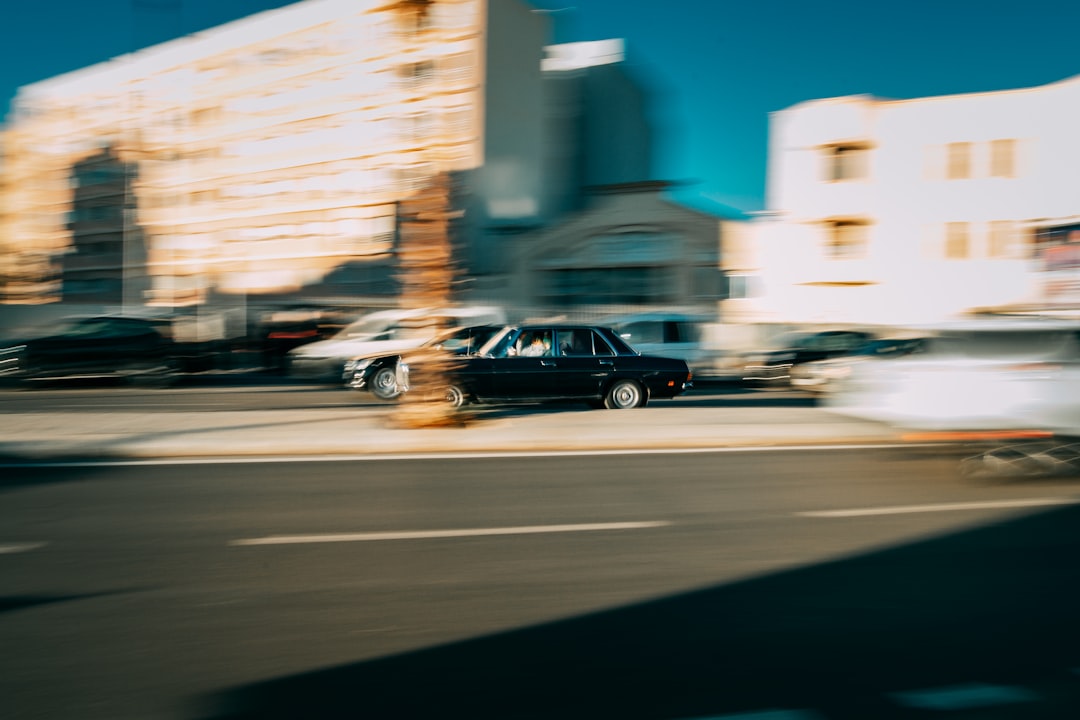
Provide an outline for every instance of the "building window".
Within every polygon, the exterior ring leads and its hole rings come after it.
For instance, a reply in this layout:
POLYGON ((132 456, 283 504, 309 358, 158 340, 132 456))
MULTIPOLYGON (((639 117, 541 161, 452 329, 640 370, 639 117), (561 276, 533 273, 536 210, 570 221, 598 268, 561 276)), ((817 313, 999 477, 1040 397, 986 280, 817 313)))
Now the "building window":
POLYGON ((458 53, 438 59, 438 71, 443 81, 449 84, 471 83, 475 77, 476 61, 473 53, 458 53))
POLYGON ((757 296, 756 287, 757 280, 753 275, 731 274, 727 276, 727 299, 740 299, 751 298, 757 296))
POLYGON ((1012 139, 1001 139, 991 141, 990 146, 990 177, 1005 178, 1015 178, 1015 150, 1016 142, 1012 139))
POLYGON ((947 170, 946 175, 947 179, 967 179, 971 177, 971 143, 965 142, 956 142, 947 145, 947 170))
POLYGON ((834 182, 865 179, 868 175, 868 161, 869 149, 864 145, 849 144, 832 146, 825 148, 825 177, 827 182, 834 182))
POLYGON ((1015 246, 1016 230, 1013 221, 993 221, 989 223, 988 254, 990 258, 1010 258, 1017 257, 1017 250, 1015 246))
POLYGON ((407 85, 417 85, 430 80, 434 77, 435 71, 435 66, 433 62, 429 61, 422 61, 418 62, 405 64, 398 67, 398 76, 400 80, 407 85))
POLYGON ((950 222, 945 224, 945 257, 948 259, 967 259, 969 256, 969 232, 968 223, 964 222, 950 222))
POLYGON ((854 220, 837 220, 826 223, 825 230, 825 247, 827 257, 831 259, 853 259, 865 257, 868 237, 868 224, 863 220, 854 220))

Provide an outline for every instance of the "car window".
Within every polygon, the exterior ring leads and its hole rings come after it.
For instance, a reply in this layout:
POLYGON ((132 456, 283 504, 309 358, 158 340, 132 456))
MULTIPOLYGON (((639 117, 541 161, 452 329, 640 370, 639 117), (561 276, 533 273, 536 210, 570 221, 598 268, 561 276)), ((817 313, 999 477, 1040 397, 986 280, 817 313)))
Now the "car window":
POLYGON ((578 357, 600 355, 611 356, 613 352, 608 344, 592 330, 585 328, 562 330, 558 331, 558 347, 560 356, 578 357))
POLYGON ((513 356, 516 352, 516 343, 517 339, 520 334, 520 330, 516 329, 509 329, 493 343, 489 343, 484 349, 486 355, 497 358, 501 358, 513 356))
POLYGON ((555 354, 553 347, 554 333, 551 329, 532 329, 521 332, 514 346, 515 354, 524 357, 549 357, 555 354))
POLYGON ((111 324, 106 319, 89 319, 74 324, 67 328, 62 334, 67 336, 78 337, 100 337, 109 335, 111 324))
POLYGON ((618 329, 618 333, 631 344, 641 344, 660 343, 665 342, 664 325, 663 321, 640 321, 626 324, 618 329))
POLYGON ((395 324, 396 321, 385 317, 369 318, 362 318, 350 324, 344 328, 335 335, 335 339, 343 340, 348 338, 367 337, 385 331, 389 327, 395 324))
POLYGON ((454 332, 442 340, 439 344, 442 348, 456 354, 473 354, 494 335, 498 328, 485 328, 464 328, 454 332))
POLYGON ((1049 357, 1077 357, 1076 338, 1071 332, 1048 331, 996 331, 946 332, 928 341, 929 350, 935 354, 952 355, 975 359, 996 360, 1027 359, 1049 357))
POLYGON ((700 342, 701 336, 701 326, 697 323, 686 321, 677 321, 673 320, 665 324, 667 342, 690 343, 695 343, 700 342))

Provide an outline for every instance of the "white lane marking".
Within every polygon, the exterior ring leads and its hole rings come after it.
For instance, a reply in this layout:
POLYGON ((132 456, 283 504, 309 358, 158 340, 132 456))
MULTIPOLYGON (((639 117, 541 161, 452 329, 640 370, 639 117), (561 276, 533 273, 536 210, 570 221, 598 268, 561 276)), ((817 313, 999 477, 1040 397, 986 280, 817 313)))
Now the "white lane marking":
POLYGON ((975 683, 971 684, 892 693, 889 696, 897 703, 912 708, 938 710, 957 710, 979 708, 1008 704, 1034 702, 1042 699, 1036 693, 1021 687, 975 683))
POLYGON ((30 542, 28 543, 22 543, 0 544, 0 554, 12 554, 26 552, 41 548, 48 544, 45 542, 30 542))
POLYGON ((717 715, 713 715, 705 717, 689 718, 683 720, 820 720, 821 716, 815 712, 807 710, 764 710, 744 713, 717 715))
POLYGON ((937 447, 935 443, 918 444, 895 443, 890 444, 793 445, 783 446, 740 446, 705 448, 611 449, 605 450, 553 450, 452 452, 434 453, 412 452, 361 454, 266 455, 234 456, 175 457, 137 459, 0 462, 0 468, 68 468, 101 467, 164 466, 238 464, 358 462, 367 461, 501 459, 548 457, 628 456, 649 455, 674 455, 854 450, 937 447))
POLYGON ((795 515, 803 517, 835 518, 903 514, 991 509, 1000 509, 1080 504, 1080 498, 1031 498, 1024 499, 993 501, 979 501, 958 503, 862 508, 838 510, 796 512, 795 515))
POLYGON ((641 522, 625 522, 486 528, 421 531, 411 531, 273 536, 233 540, 229 545, 273 545, 319 543, 379 541, 419 539, 453 538, 487 536, 600 531, 656 528, 671 525, 669 521, 645 521, 641 522))

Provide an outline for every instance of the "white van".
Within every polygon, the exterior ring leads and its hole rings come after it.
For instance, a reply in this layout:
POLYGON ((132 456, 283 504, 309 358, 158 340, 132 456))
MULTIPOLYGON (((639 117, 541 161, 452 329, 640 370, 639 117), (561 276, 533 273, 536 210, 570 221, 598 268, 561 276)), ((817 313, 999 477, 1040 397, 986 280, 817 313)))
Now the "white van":
POLYGON ((428 318, 445 318, 450 327, 489 324, 501 325, 507 322, 505 312, 500 308, 492 306, 472 306, 435 309, 396 309, 373 312, 348 325, 331 338, 303 345, 290 351, 287 356, 288 374, 298 378, 337 383, 343 382, 344 363, 355 356, 375 353, 392 355, 418 347, 436 335, 436 327, 425 327, 418 321, 428 318))

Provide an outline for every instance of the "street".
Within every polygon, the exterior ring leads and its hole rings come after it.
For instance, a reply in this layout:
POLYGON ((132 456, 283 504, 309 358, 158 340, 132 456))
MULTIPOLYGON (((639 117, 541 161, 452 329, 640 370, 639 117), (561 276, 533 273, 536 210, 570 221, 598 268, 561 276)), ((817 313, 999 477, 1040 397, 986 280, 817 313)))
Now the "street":
MULTIPOLYGON (((230 410, 266 410, 337 407, 376 408, 384 411, 393 405, 375 398, 371 393, 324 384, 308 384, 283 378, 274 383, 230 382, 227 376, 213 381, 191 376, 180 380, 174 388, 141 388, 113 380, 76 381, 72 380, 20 387, 9 385, 0 387, 0 407, 6 413, 41 412, 134 411, 151 413, 184 410, 203 412, 230 410)), ((729 384, 704 384, 673 400, 659 399, 651 402, 649 406, 668 407, 674 405, 692 407, 812 407, 817 400, 808 393, 795 391, 767 392, 748 390, 729 384)), ((495 412, 520 411, 523 406, 503 406, 493 407, 495 412)), ((583 403, 564 403, 563 407, 578 410, 588 407, 583 403)), ((485 411, 484 407, 472 406, 473 410, 485 411)))
POLYGON ((667 454, 259 463, 27 466, 4 469, 0 510, 0 695, 9 718, 504 717, 698 718, 781 710, 796 718, 917 717, 939 705, 953 717, 1066 717, 1080 708, 1077 536, 1080 494, 1068 478, 979 483, 958 479, 953 455, 928 450, 896 448, 667 454))

